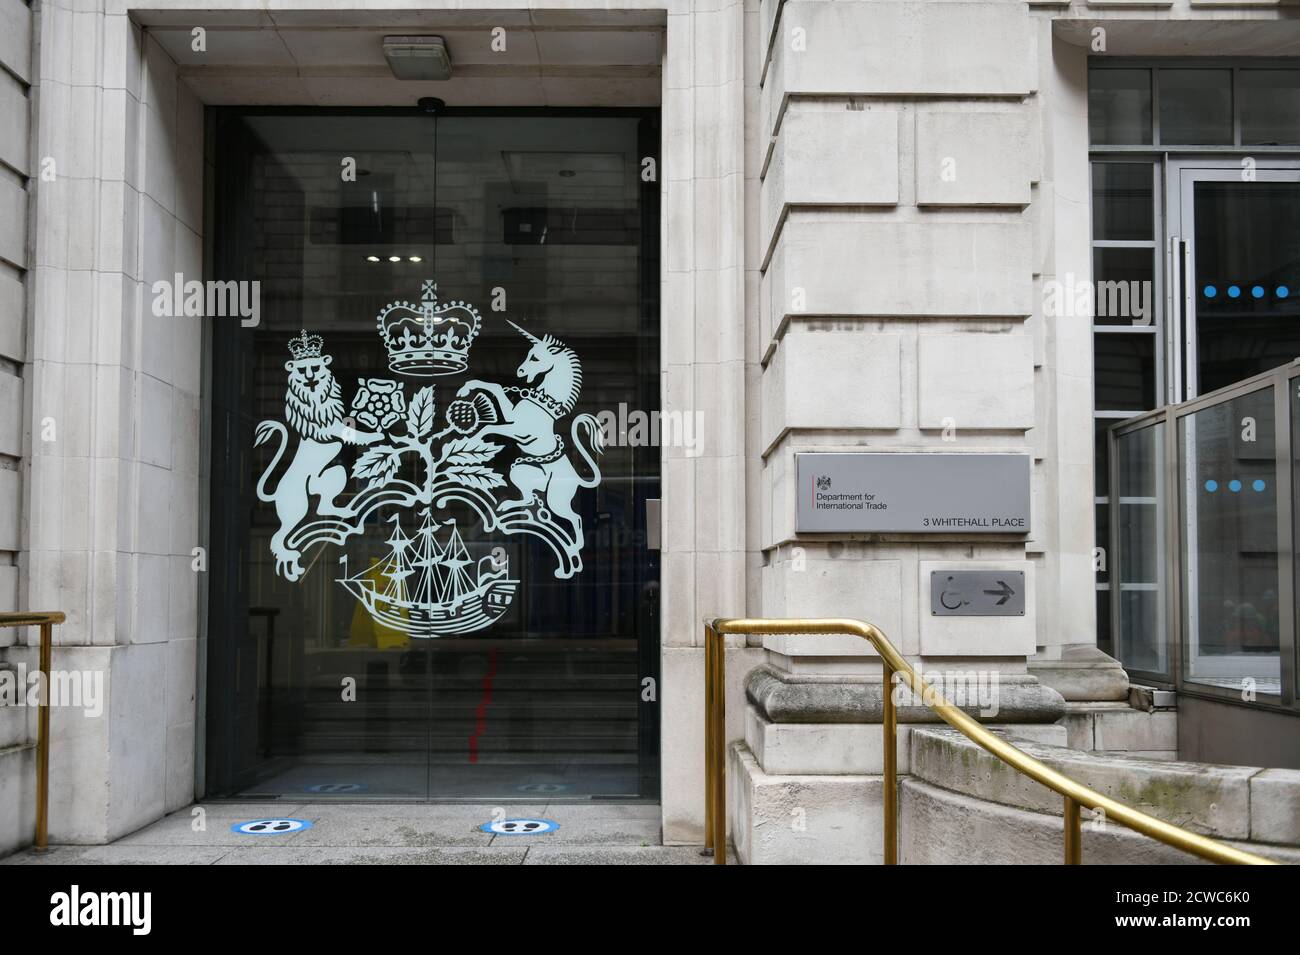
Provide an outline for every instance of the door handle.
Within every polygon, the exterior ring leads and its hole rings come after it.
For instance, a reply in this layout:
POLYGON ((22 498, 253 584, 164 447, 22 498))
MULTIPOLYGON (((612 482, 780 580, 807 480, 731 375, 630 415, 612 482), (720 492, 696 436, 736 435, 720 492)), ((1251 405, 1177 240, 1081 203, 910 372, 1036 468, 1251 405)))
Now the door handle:
POLYGON ((661 500, 657 498, 647 498, 645 502, 646 533, 647 549, 654 551, 660 550, 661 538, 661 500))

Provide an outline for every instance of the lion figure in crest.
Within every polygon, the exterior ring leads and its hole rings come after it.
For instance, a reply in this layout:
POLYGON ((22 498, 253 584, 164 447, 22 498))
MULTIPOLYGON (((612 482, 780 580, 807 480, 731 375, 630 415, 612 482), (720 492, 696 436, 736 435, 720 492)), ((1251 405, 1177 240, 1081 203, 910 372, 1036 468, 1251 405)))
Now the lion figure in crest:
POLYGON ((305 333, 288 343, 292 358, 284 366, 288 376, 284 415, 299 438, 292 460, 272 493, 267 491, 267 482, 288 449, 289 435, 283 423, 263 420, 256 429, 255 445, 261 445, 278 436, 278 448, 255 489, 259 500, 275 504, 280 526, 269 542, 278 572, 292 582, 301 575, 300 553, 286 544, 287 535, 309 514, 312 497, 317 501, 316 513, 328 516, 345 515, 349 512, 335 500, 344 492, 348 478, 346 467, 335 462, 345 443, 367 445, 383 437, 378 433, 358 431, 346 425, 340 386, 330 369, 332 358, 322 353, 322 338, 305 333))

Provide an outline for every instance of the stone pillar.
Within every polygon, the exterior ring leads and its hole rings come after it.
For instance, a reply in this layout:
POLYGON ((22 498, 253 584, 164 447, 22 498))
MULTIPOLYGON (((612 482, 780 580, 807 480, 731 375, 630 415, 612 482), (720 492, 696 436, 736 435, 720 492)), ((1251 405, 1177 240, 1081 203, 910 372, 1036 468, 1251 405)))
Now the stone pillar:
MULTIPOLYGON (((985 719, 1051 724, 1063 714, 1062 698, 1027 673, 1026 664, 1055 622, 1065 581, 1046 541, 1062 507, 1078 510, 1078 527, 1088 528, 1091 498, 1060 500, 1036 435, 1056 431, 1044 327, 1036 315, 1042 161, 1037 69, 1038 25, 1025 6, 996 2, 769 0, 762 7, 763 65, 758 144, 761 168, 761 531, 763 616, 850 616, 874 622, 915 665, 995 683, 1005 703, 985 719), (801 451, 1016 452, 1032 455, 1032 532, 1027 535, 798 534, 796 530, 795 454, 801 451), (936 617, 929 612, 929 574, 943 568, 1019 570, 1028 588, 1024 617, 936 617)), ((766 862, 784 857, 781 845, 861 844, 869 854, 844 861, 879 861, 880 667, 873 650, 857 637, 767 637, 769 669, 748 682, 746 742, 733 751, 736 842, 742 857, 766 862), (786 841, 792 813, 805 813, 803 834, 786 841)), ((1069 584, 1091 599, 1091 577, 1069 584)), ((1090 395, 1082 378, 1070 386, 1090 395)))
MULTIPOLYGON (((30 90, 33 82, 32 42, 35 17, 24 0, 0 0, 0 133, 0 613, 22 609, 19 592, 19 557, 24 537, 22 466, 27 426, 24 416, 27 384, 24 378, 28 316, 28 295, 33 282, 28 248, 30 195, 38 169, 33 167, 30 90)), ((8 810, 0 815, 0 854, 31 840, 34 813, 32 786, 34 759, 31 727, 25 709, 0 705, 0 803, 8 810)), ((0 680, 15 680, 19 672, 6 649, 23 637, 17 629, 0 630, 0 680)))
MULTIPOLYGON (((108 842, 191 801, 194 793, 194 712, 199 575, 191 569, 205 484, 199 472, 201 329, 198 319, 152 317, 150 285, 175 274, 202 278, 202 105, 177 79, 174 62, 117 7, 42 5, 36 98, 38 156, 51 172, 37 183, 32 334, 25 373, 29 377, 28 540, 22 568, 21 605, 66 611, 69 621, 58 629, 53 667, 103 676, 102 716, 57 706, 52 713, 51 842, 108 842)), ((35 663, 33 631, 25 661, 35 663)))
MULTIPOLYGON (((662 658, 662 806, 665 843, 703 842, 703 622, 706 617, 743 615, 746 607, 746 544, 746 373, 746 102, 753 102, 752 71, 746 69, 745 25, 755 23, 757 9, 743 0, 698 3, 682 1, 669 9, 663 75, 662 375, 664 411, 698 416, 704 429, 698 450, 668 446, 663 449, 662 658)), ((745 648, 743 640, 732 640, 727 655, 731 700, 740 699, 743 676, 762 659, 761 651, 745 648)), ((741 708, 728 707, 729 739, 741 735, 741 708)))

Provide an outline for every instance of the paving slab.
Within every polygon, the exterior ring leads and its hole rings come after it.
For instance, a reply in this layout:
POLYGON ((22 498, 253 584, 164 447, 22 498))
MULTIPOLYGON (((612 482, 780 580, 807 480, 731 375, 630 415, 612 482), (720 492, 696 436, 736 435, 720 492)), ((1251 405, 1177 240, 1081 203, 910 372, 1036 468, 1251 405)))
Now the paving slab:
POLYGON ((305 846, 299 845, 280 848, 241 846, 227 852, 217 864, 224 865, 520 865, 526 853, 525 847, 443 847, 305 846))
POLYGON ((660 806, 652 804, 529 803, 497 805, 486 803, 322 803, 211 802, 184 808, 107 846, 57 846, 45 857, 23 852, 3 860, 7 864, 239 864, 384 864, 521 864, 532 851, 542 851, 542 857, 530 864, 691 864, 708 862, 695 848, 662 846, 660 806), (559 829, 536 836, 486 833, 479 827, 494 818, 537 818, 557 821, 559 829), (305 819, 313 823, 309 829, 281 835, 245 835, 230 830, 237 822, 280 817, 305 819), (202 808, 204 828, 196 831, 194 810, 202 808))
MULTIPOLYGON (((549 845, 530 848, 524 860, 525 865, 712 865, 713 858, 700 855, 700 847, 667 846, 630 847, 626 846, 569 846, 549 845)), ((734 852, 729 852, 727 861, 731 864, 738 864, 734 852)))
POLYGON ((108 845, 86 846, 56 846, 40 856, 28 850, 20 851, 0 861, 4 865, 212 865, 229 852, 229 848, 219 846, 203 847, 187 845, 123 845, 119 842, 108 845))

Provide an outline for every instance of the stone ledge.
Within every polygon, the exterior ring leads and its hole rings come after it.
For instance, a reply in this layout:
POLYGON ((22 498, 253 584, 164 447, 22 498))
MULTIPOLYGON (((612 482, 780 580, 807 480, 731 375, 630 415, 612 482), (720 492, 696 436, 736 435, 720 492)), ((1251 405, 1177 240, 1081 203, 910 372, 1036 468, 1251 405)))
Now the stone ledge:
POLYGON ((1120 663, 1092 644, 1063 646, 1059 659, 1030 658, 1027 663, 1028 668, 1042 683, 1055 689, 1068 701, 1123 701, 1128 699, 1129 683, 1127 674, 1120 663))
POLYGON ((1171 709, 1148 710, 1117 702, 1066 702, 1066 714, 1060 722, 1069 730, 1069 748, 1087 752, 1120 752, 1132 755, 1158 753, 1161 759, 1177 758, 1177 713, 1171 709))
MULTIPOLYGON (((882 721, 883 703, 882 684, 878 682, 839 682, 799 680, 770 666, 763 666, 751 672, 746 681, 746 697, 763 717, 773 723, 878 723, 882 721)), ((996 712, 982 712, 978 705, 961 706, 968 716, 985 722, 1008 723, 1054 723, 1065 714, 1065 704, 1058 692, 1040 684, 1035 677, 1016 674, 999 674, 996 712)), ((897 718, 900 723, 943 723, 926 705, 918 704, 898 706, 897 718)))
POLYGON ((1250 779, 1251 812, 1250 825, 1251 839, 1263 842, 1290 845, 1300 845, 1300 771, 1285 769, 1265 769, 1250 779))
MULTIPOLYGON (((883 773, 883 731, 880 723, 774 723, 768 720, 751 704, 746 707, 745 742, 764 772, 771 775, 835 775, 858 774, 877 775, 883 773)), ((1066 745, 1066 728, 1059 724, 1002 724, 1008 735, 1053 745, 1066 745)), ((905 724, 897 727, 897 770, 901 775, 910 772, 910 726, 905 724)))
MULTIPOLYGON (((1098 755, 1018 740, 1014 744, 1039 761, 1100 793, 1163 820, 1215 838, 1251 838, 1251 778, 1260 772, 1255 768, 1145 759, 1117 754, 1098 755)), ((915 727, 912 734, 911 771, 919 779, 979 799, 1055 815, 1063 813, 1060 795, 1016 771, 955 731, 944 728, 915 727)))
MULTIPOLYGON (((1058 865, 1063 862, 1063 825, 1061 817, 1037 813, 974 798, 909 777, 900 779, 899 846, 901 864, 1058 865)), ((1096 829, 1085 820, 1082 837, 1082 860, 1084 864, 1132 865, 1205 864, 1202 860, 1114 823, 1096 829)), ((1227 839, 1228 845, 1288 864, 1300 863, 1300 851, 1293 848, 1262 845, 1227 839)))

